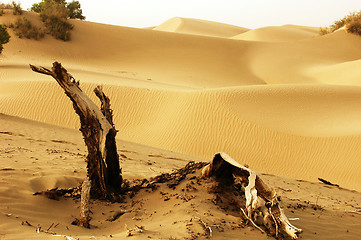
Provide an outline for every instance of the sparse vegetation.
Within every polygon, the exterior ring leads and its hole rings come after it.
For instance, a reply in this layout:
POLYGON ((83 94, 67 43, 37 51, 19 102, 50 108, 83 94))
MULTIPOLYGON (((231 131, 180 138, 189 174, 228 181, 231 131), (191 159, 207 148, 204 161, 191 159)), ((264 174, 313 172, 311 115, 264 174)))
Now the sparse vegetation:
POLYGON ((13 28, 16 35, 20 38, 26 37, 25 38, 38 40, 44 37, 45 36, 45 32, 40 28, 38 28, 32 25, 32 24, 27 18, 23 17, 24 18, 18 18, 15 24, 11 24, 9 28, 13 28))
POLYGON ((15 15, 22 15, 23 11, 21 6, 20 3, 16 3, 14 0, 11 4, 12 6, 14 16, 15 15))
POLYGON ((80 5, 79 1, 73 1, 71 2, 66 4, 66 6, 69 11, 68 15, 70 19, 76 19, 85 20, 85 16, 82 13, 81 5, 80 5))
POLYGON ((43 11, 48 7, 50 3, 52 3, 60 5, 68 10, 67 17, 67 18, 74 19, 84 20, 86 18, 85 17, 82 13, 81 4, 77 1, 67 2, 64 0, 42 0, 41 2, 33 4, 30 10, 39 13, 41 13, 43 11))
POLYGON ((6 3, 8 4, 0 3, 0 16, 1 16, 5 13, 4 10, 6 9, 10 10, 13 10, 13 14, 16 15, 21 15, 23 12, 22 8, 20 4, 21 3, 17 3, 14 1, 11 3, 6 3))
POLYGON ((2 3, 0 5, 0 9, 11 9, 14 7, 10 4, 6 4, 2 3))
POLYGON ((82 20, 86 18, 82 14, 81 4, 77 1, 75 1, 68 3, 64 0, 42 0, 41 2, 37 3, 32 6, 31 10, 40 14, 41 19, 44 23, 49 33, 56 38, 60 39, 65 41, 70 40, 70 32, 73 28, 73 25, 68 22, 68 18, 76 19, 80 19, 82 20))
POLYGON ((55 0, 44 1, 43 9, 40 11, 40 15, 41 19, 44 23, 49 33, 53 36, 58 39, 64 40, 65 41, 70 40, 70 30, 74 29, 73 28, 73 25, 68 22, 68 11, 64 4, 56 2, 55 0))
POLYGON ((351 13, 343 18, 339 20, 336 20, 333 24, 328 27, 322 28, 320 28, 320 34, 323 35, 334 32, 339 29, 346 26, 346 30, 351 33, 357 34, 361 36, 361 11, 358 12, 355 12, 351 13))
POLYGON ((5 25, 0 25, 0 53, 2 52, 3 48, 3 44, 4 44, 8 43, 10 39, 10 35, 8 34, 7 29, 5 25))

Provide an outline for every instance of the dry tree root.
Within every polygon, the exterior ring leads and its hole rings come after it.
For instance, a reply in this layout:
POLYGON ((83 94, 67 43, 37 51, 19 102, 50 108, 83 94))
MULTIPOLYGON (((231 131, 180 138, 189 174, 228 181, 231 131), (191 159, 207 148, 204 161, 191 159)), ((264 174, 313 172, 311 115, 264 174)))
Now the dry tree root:
POLYGON ((302 229, 297 228, 291 224, 281 208, 275 191, 266 185, 255 172, 241 165, 224 152, 216 154, 210 164, 209 164, 203 168, 202 173, 203 177, 214 177, 219 180, 233 182, 234 178, 238 178, 245 186, 246 208, 246 212, 241 208, 243 214, 255 227, 264 232, 260 227, 255 224, 255 220, 261 218, 263 226, 268 230, 270 234, 277 237, 281 230, 294 239, 298 239, 298 234, 302 233, 302 229))

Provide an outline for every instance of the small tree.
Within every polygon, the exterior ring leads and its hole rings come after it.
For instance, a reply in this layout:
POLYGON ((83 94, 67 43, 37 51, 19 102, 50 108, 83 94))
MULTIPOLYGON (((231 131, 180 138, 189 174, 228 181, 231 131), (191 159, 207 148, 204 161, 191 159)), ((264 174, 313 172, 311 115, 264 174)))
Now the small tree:
POLYGON ((86 18, 82 14, 82 10, 79 1, 75 1, 68 3, 64 0, 43 0, 40 2, 32 5, 31 10, 35 12, 40 13, 40 16, 46 27, 51 35, 58 39, 64 40, 65 41, 70 40, 70 32, 73 28, 72 24, 68 22, 68 18, 74 19, 78 19, 83 20, 86 18))
POLYGON ((41 20, 43 21, 50 34, 56 38, 60 39, 65 41, 70 40, 70 31, 74 26, 67 21, 68 17, 69 10, 66 8, 65 4, 52 0, 46 0, 42 6, 40 13, 41 20))
POLYGON ((85 18, 82 13, 81 4, 77 1, 73 1, 68 3, 64 0, 42 0, 41 2, 33 4, 30 10, 35 12, 40 13, 46 10, 50 6, 57 5, 68 10, 67 13, 66 18, 84 20, 85 18))
POLYGON ((82 15, 82 11, 81 6, 79 2, 80 1, 73 1, 71 2, 66 4, 66 6, 69 11, 69 15, 68 15, 70 19, 77 19, 84 20, 85 18, 86 17, 82 15))
POLYGON ((0 23, 0 53, 2 52, 3 48, 3 46, 1 45, 8 43, 10 39, 10 35, 8 34, 7 29, 5 25, 1 25, 0 23))
POLYGON ((13 12, 14 15, 22 15, 23 11, 21 7, 20 3, 16 3, 14 0, 11 4, 12 4, 13 12))

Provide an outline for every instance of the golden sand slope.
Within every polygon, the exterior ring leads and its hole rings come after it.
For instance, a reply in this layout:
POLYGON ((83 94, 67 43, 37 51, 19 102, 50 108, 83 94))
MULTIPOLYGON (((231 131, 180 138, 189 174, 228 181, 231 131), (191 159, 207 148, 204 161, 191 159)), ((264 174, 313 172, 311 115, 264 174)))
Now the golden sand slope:
POLYGON ((285 42, 301 40, 308 39, 313 37, 317 37, 319 32, 319 28, 311 27, 305 27, 290 25, 285 25, 280 27, 265 27, 248 31, 232 37, 232 39, 236 39, 250 41, 255 41, 278 42, 285 42))
MULTIPOLYGON (((0 109, 3 113, 73 128, 78 126, 78 121, 69 101, 51 78, 32 73, 28 68, 29 63, 46 66, 50 66, 53 61, 58 60, 71 72, 89 95, 95 84, 103 84, 112 101, 119 138, 129 141, 210 159, 214 152, 224 151, 256 170, 294 178, 314 181, 321 177, 348 188, 360 190, 360 182, 361 134, 360 114, 361 90, 357 76, 361 55, 361 38, 341 31, 322 37, 315 35, 314 29, 296 26, 272 27, 266 35, 259 35, 257 41, 250 41, 182 34, 151 30, 120 27, 87 22, 72 21, 75 26, 71 42, 59 42, 48 36, 40 41, 13 38, 0 57, 0 109), (269 36, 277 36, 277 42, 271 41, 269 36), (283 42, 286 37, 292 41, 283 42)), ((201 26, 192 20, 187 28, 194 26, 195 30, 201 26)), ((218 31, 227 31, 228 27, 217 26, 218 31)), ((203 31, 209 31, 210 24, 203 31)))
MULTIPOLYGON (((131 199, 127 198, 125 202, 112 204, 104 201, 91 201, 92 218, 91 223, 95 227, 87 229, 71 225, 74 218, 79 216, 79 202, 69 198, 56 201, 38 195, 34 196, 34 192, 56 187, 64 188, 77 186, 85 177, 85 147, 79 130, 59 127, 0 114, 0 239, 65 239, 64 235, 82 240, 95 239, 124 239, 127 235, 127 228, 132 229, 135 225, 144 226, 144 233, 135 233, 130 239, 166 239, 175 238, 180 239, 191 238, 193 233, 199 239, 206 239, 203 225, 197 221, 197 216, 212 228, 212 239, 236 239, 242 236, 249 240, 271 239, 250 227, 242 227, 239 208, 233 204, 222 203, 219 199, 228 200, 222 196, 217 200, 216 193, 210 194, 212 181, 201 180, 201 185, 197 184, 200 171, 188 177, 175 188, 169 188, 164 184, 154 191, 142 191, 131 199), (119 209, 128 211, 114 222, 107 221, 119 209), (55 236, 50 233, 55 233, 60 236, 55 236), (41 231, 36 233, 39 226, 41 231), (48 234, 43 232, 48 230, 48 234)), ((361 210, 361 200, 360 193, 329 186, 319 183, 313 183, 279 177, 266 174, 260 174, 263 180, 270 186, 275 188, 282 201, 281 203, 287 216, 301 219, 291 222, 305 231, 301 234, 303 239, 357 239, 361 232, 359 225, 361 215, 353 212, 361 210)), ((190 160, 210 161, 208 159, 201 159, 141 145, 122 141, 117 142, 124 178, 148 178, 182 167, 190 160)), ((244 198, 233 196, 244 205, 244 198)))
POLYGON ((249 29, 231 25, 215 22, 203 20, 186 18, 174 17, 152 29, 154 30, 180 33, 198 35, 216 37, 232 37, 237 35, 248 31, 249 29))

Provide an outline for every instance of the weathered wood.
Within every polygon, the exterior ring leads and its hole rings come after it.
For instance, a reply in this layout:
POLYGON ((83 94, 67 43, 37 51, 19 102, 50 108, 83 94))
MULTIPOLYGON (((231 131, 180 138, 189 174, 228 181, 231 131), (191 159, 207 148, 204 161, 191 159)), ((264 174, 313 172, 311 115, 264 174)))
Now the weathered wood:
POLYGON ((119 163, 119 156, 117 150, 115 139, 117 132, 114 125, 113 120, 113 112, 110 106, 110 99, 105 95, 101 86, 97 86, 94 90, 94 92, 101 102, 101 111, 111 125, 113 127, 109 131, 106 137, 104 153, 104 158, 107 166, 107 170, 106 174, 108 178, 106 180, 106 185, 116 189, 120 187, 122 180, 121 171, 119 163))
POLYGON ((294 239, 298 239, 298 234, 302 232, 302 229, 297 228, 291 224, 281 208, 275 191, 267 186, 255 172, 241 165, 225 153, 217 153, 209 165, 205 166, 202 171, 202 175, 205 177, 209 177, 213 176, 217 178, 233 182, 233 178, 239 178, 245 185, 246 208, 247 214, 241 209, 242 213, 254 224, 255 220, 261 216, 263 219, 263 224, 272 236, 273 235, 278 236, 280 229, 290 236, 294 239))
POLYGON ((80 88, 78 83, 59 62, 54 62, 51 70, 43 67, 37 67, 30 65, 31 69, 36 72, 47 75, 52 76, 63 89, 72 102, 74 108, 80 119, 81 125, 80 130, 83 134, 84 140, 88 150, 87 161, 87 173, 88 177, 91 182, 91 195, 98 198, 114 198, 112 192, 120 189, 122 181, 121 171, 119 165, 119 157, 116 150, 116 143, 115 139, 116 133, 112 118, 112 112, 109 99, 103 92, 101 87, 97 87, 94 91, 101 101, 102 104, 101 111, 97 106, 80 88))
POLYGON ((90 228, 90 223, 89 223, 91 218, 90 217, 89 202, 90 196, 91 182, 87 177, 82 184, 81 199, 81 209, 79 223, 78 225, 88 228, 90 228))
POLYGON ((338 184, 334 184, 324 179, 320 178, 318 178, 318 180, 327 185, 339 187, 339 185, 338 184))

